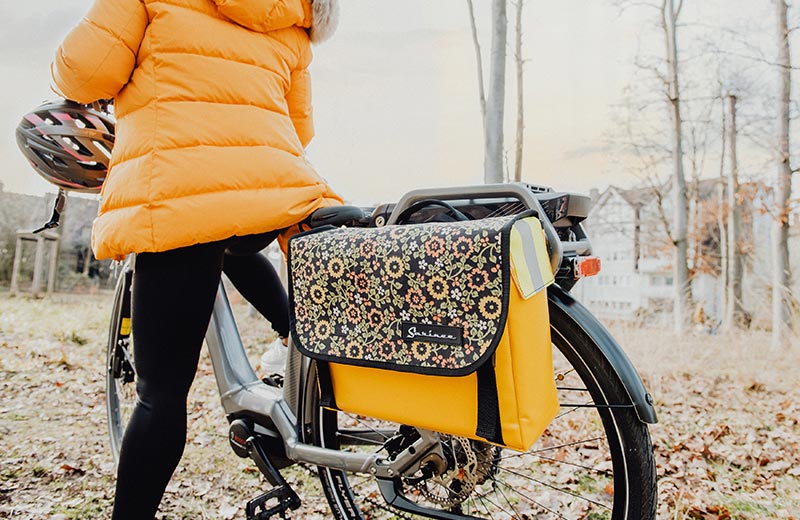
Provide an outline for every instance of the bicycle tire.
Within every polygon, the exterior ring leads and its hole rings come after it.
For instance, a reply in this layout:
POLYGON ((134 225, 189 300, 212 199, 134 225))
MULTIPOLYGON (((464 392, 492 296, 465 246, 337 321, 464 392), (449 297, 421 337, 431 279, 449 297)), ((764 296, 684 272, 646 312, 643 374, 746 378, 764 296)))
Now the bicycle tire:
POLYGON ((106 349, 106 404, 110 445, 115 464, 119 462, 119 456, 124 432, 136 401, 136 389, 135 370, 133 366, 133 337, 130 331, 131 303, 130 293, 131 289, 132 272, 127 269, 118 277, 110 320, 106 349))
MULTIPOLYGON (((550 316, 554 358, 561 411, 530 451, 520 454, 507 450, 495 455, 491 486, 493 497, 475 487, 475 495, 456 505, 441 506, 432 504, 426 495, 419 501, 419 491, 407 486, 408 496, 433 511, 457 512, 467 518, 559 518, 629 520, 655 520, 657 488, 654 457, 648 426, 639 420, 624 387, 590 331, 600 323, 582 324, 550 298, 550 316), (523 456, 527 462, 525 467, 536 474, 521 476, 518 469, 503 469, 500 464, 517 464, 523 456), (591 402, 568 406, 578 391, 591 398, 591 402), (512 475, 510 479, 517 487, 495 481, 498 476, 512 475), (577 432, 585 432, 585 438, 569 438, 577 432), (601 457, 596 453, 604 448, 607 452, 601 457), (599 431, 603 433, 604 441, 596 437, 599 431), (572 386, 579 379, 583 387, 572 386)), ((318 475, 334 517, 340 520, 436 517, 432 514, 420 516, 397 510, 384 502, 372 477, 319 467, 318 475)), ((396 426, 326 409, 311 403, 313 440, 321 446, 339 449, 358 449, 376 438, 375 434, 388 435, 396 426), (349 432, 342 425, 354 424, 349 432), (352 445, 342 441, 353 438, 352 445)))

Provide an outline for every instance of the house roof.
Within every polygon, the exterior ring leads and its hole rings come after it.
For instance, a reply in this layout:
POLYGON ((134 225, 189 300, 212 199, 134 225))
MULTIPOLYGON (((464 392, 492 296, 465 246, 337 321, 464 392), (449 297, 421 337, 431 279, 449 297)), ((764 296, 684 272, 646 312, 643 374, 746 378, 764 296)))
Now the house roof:
POLYGON ((618 189, 621 197, 632 206, 641 206, 654 199, 656 195, 656 188, 650 186, 646 187, 624 190, 618 189))
MULTIPOLYGON (((663 193, 667 193, 671 191, 672 180, 671 179, 660 186, 642 186, 626 189, 611 184, 595 201, 595 206, 601 207, 605 204, 612 193, 616 193, 624 200, 633 207, 640 207, 654 201, 659 189, 663 193)), ((689 190, 695 188, 699 190, 699 200, 706 200, 717 196, 717 189, 720 181, 719 177, 710 179, 703 179, 696 183, 691 181, 686 185, 689 190)))

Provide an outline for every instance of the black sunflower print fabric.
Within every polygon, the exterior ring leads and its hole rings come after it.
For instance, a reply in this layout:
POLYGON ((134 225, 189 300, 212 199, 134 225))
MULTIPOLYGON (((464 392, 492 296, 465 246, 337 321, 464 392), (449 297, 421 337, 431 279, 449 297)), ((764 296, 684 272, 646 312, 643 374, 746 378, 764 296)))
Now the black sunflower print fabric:
POLYGON ((478 362, 496 343, 504 327, 504 279, 508 284, 507 261, 504 257, 503 239, 514 217, 502 217, 467 222, 422 224, 369 229, 347 228, 298 236, 290 241, 289 255, 293 329, 298 346, 310 357, 424 373, 462 371, 478 362))

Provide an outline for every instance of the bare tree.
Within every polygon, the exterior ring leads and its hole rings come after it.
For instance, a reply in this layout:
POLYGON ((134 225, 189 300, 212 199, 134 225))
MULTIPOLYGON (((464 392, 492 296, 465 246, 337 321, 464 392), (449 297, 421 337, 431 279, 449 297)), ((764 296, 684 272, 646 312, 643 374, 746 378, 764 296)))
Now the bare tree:
POLYGON ((685 155, 688 160, 690 181, 687 182, 687 196, 689 203, 689 224, 688 239, 691 256, 691 267, 689 274, 691 281, 698 274, 708 272, 708 249, 707 245, 708 231, 708 219, 702 213, 707 210, 708 205, 704 200, 701 178, 704 171, 709 142, 711 122, 711 114, 714 108, 712 103, 701 103, 698 115, 693 117, 690 110, 686 110, 683 116, 687 134, 685 155))
POLYGON ((727 300, 725 323, 729 329, 741 324, 743 318, 742 295, 742 281, 743 269, 740 244, 741 236, 741 206, 739 198, 739 191, 737 147, 736 108, 737 99, 735 95, 729 94, 726 98, 728 111, 727 140, 729 161, 728 178, 728 191, 727 246, 727 260, 726 264, 728 269, 727 300))
POLYGON ((503 131, 505 96, 506 50, 507 32, 506 0, 493 0, 492 7, 492 36, 490 63, 489 94, 485 94, 481 50, 477 32, 477 27, 472 0, 467 0, 470 18, 473 42, 475 48, 478 72, 479 98, 481 109, 484 132, 484 179, 486 183, 501 183, 505 180, 504 171, 504 138, 503 131))
POLYGON ((516 142, 515 166, 513 180, 519 183, 522 179, 522 164, 524 144, 524 63, 522 52, 522 15, 524 0, 517 0, 516 5, 515 44, 516 82, 517 96, 516 142))
POLYGON ((475 51, 478 77, 479 99, 483 127, 485 133, 486 117, 486 100, 484 84, 482 56, 481 52, 480 43, 478 38, 476 22, 474 12, 474 8, 472 0, 467 0, 468 9, 470 18, 471 32, 475 51))
POLYGON ((718 199, 717 224, 719 235, 720 267, 719 286, 720 284, 719 299, 719 310, 718 314, 723 320, 727 316, 728 298, 728 273, 727 250, 727 241, 725 204, 726 182, 724 170, 725 162, 726 136, 727 121, 724 98, 720 98, 722 102, 721 119, 721 148, 719 168, 718 199))
POLYGON ((679 77, 678 22, 682 10, 683 0, 614 0, 620 8, 641 7, 657 10, 659 14, 659 24, 664 41, 665 63, 651 64, 643 64, 637 59, 639 67, 652 71, 662 82, 670 116, 670 143, 671 181, 668 186, 671 191, 672 211, 670 221, 665 227, 673 248, 673 273, 674 295, 673 301, 674 329, 679 335, 686 330, 691 314, 691 291, 689 267, 689 208, 684 164, 682 103, 679 77))
POLYGON ((505 93, 506 56, 507 29, 506 0, 493 0, 492 7, 492 37, 489 91, 487 98, 485 125, 486 130, 485 141, 485 155, 484 162, 486 183, 499 183, 503 181, 503 132, 505 93))
POLYGON ((773 324, 772 345, 777 346, 785 345, 788 341, 790 318, 790 282, 791 278, 788 243, 792 169, 790 163, 790 120, 791 98, 791 59, 789 43, 788 8, 785 0, 773 0, 777 22, 777 61, 779 73, 779 89, 777 119, 777 177, 775 187, 775 198, 777 213, 772 229, 773 247, 772 320, 773 324))
POLYGON ((677 24, 683 4, 682 0, 678 0, 677 6, 675 0, 662 0, 660 12, 662 29, 664 34, 667 62, 666 88, 671 117, 672 154, 673 170, 673 228, 674 260, 673 271, 675 292, 674 311, 674 327, 677 334, 685 331, 690 314, 690 294, 688 260, 688 213, 686 183, 683 162, 681 103, 679 81, 679 69, 677 41, 677 24))

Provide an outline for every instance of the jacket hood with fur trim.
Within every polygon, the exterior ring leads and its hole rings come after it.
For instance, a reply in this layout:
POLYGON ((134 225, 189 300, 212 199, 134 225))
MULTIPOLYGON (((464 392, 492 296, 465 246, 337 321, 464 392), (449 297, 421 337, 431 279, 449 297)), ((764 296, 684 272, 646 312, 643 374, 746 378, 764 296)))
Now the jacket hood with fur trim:
POLYGON ((315 43, 319 43, 326 40, 332 36, 337 28, 339 16, 339 0, 214 0, 220 13, 238 24, 258 32, 267 32, 290 27, 295 25, 309 29, 311 41, 315 43))
POLYGON ((312 0, 312 24, 310 30, 311 41, 315 43, 320 43, 330 38, 335 32, 338 26, 339 20, 339 0, 312 0))

